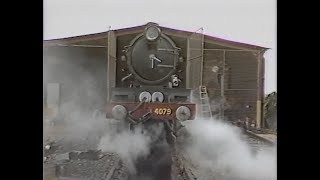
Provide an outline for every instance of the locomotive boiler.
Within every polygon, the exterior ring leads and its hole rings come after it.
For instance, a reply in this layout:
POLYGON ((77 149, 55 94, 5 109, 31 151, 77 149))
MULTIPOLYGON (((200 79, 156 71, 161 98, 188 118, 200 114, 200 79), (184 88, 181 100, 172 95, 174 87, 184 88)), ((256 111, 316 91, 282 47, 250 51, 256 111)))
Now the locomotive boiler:
POLYGON ((181 50, 169 36, 161 32, 161 30, 156 24, 146 25, 144 32, 133 37, 129 44, 121 47, 122 51, 116 58, 116 67, 115 74, 117 74, 115 78, 116 83, 115 87, 110 88, 110 98, 107 107, 106 115, 108 119, 114 119, 128 127, 131 131, 138 125, 148 126, 154 124, 163 124, 168 144, 173 145, 175 141, 177 132, 181 126, 181 122, 188 120, 193 120, 195 117, 195 104, 190 102, 191 89, 186 89, 186 62, 180 52, 181 50))

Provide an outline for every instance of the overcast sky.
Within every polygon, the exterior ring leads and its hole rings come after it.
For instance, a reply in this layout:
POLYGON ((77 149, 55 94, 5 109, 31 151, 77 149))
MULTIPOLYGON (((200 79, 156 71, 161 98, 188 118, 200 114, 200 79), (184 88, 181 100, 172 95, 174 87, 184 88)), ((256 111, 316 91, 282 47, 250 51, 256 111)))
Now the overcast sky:
POLYGON ((107 31, 109 26, 113 29, 118 29, 133 26, 142 25, 148 22, 155 22, 163 26, 175 28, 190 31, 194 31, 202 27, 204 28, 204 34, 235 41, 271 48, 265 55, 266 61, 266 71, 265 84, 266 94, 276 90, 276 6, 276 0, 44 0, 44 39, 51 39, 107 31))

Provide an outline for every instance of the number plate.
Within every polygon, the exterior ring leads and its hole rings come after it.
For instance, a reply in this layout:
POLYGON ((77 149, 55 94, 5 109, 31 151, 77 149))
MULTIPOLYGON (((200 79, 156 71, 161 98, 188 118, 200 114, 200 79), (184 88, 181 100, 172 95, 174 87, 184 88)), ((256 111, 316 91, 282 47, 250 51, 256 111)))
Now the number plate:
POLYGON ((168 108, 156 108, 152 111, 157 115, 171 115, 172 111, 172 109, 168 108))

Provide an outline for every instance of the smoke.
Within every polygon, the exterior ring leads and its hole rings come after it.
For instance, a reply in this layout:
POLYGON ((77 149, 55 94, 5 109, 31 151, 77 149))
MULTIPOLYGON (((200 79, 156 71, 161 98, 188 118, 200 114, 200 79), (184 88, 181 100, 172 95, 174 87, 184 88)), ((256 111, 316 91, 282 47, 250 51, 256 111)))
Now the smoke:
POLYGON ((276 180, 276 149, 272 148, 257 152, 257 154, 253 154, 248 143, 241 138, 241 133, 239 128, 229 125, 221 121, 213 120, 196 119, 196 120, 186 122, 185 125, 191 136, 191 141, 185 145, 186 151, 194 164, 203 169, 210 169, 213 174, 217 175, 217 173, 223 175, 224 179, 253 180, 262 180, 266 179, 271 180, 276 180))

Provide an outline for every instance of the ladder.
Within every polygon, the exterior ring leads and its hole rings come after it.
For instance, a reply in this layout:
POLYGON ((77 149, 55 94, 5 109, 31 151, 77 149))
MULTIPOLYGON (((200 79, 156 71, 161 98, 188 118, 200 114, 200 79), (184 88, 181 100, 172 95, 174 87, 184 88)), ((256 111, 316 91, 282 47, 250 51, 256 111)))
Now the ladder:
POLYGON ((204 118, 212 119, 212 115, 210 103, 209 101, 209 97, 207 91, 206 86, 200 86, 199 90, 200 92, 200 104, 201 112, 201 116, 204 118))

